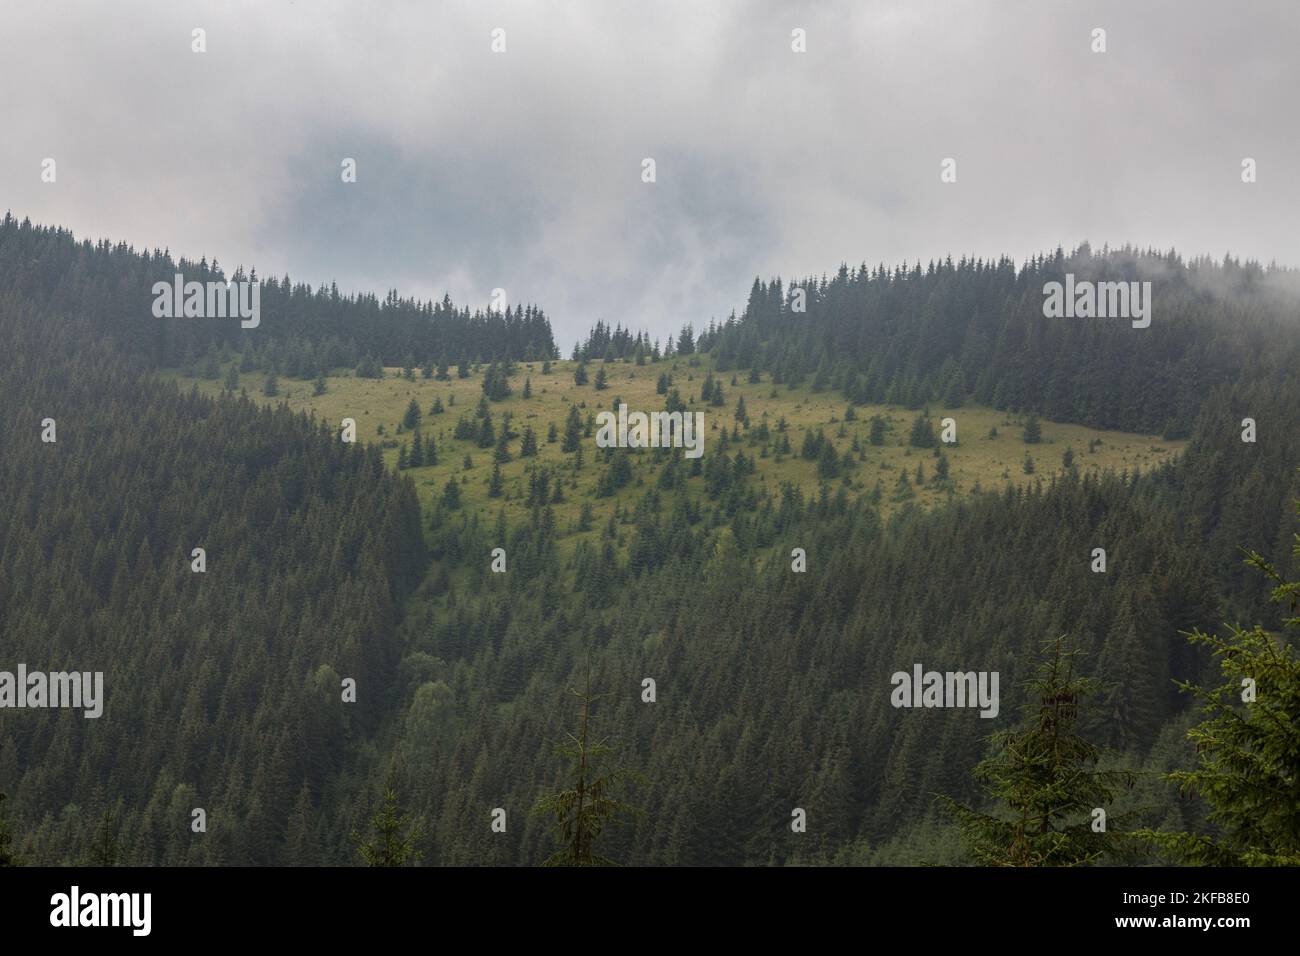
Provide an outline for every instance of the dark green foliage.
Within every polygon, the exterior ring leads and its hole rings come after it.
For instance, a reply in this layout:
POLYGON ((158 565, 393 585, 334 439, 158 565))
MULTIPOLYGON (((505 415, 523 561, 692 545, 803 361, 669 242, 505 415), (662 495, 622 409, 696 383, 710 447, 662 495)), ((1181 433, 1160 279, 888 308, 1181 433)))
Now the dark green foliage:
POLYGON ((912 425, 909 436, 909 443, 912 447, 923 448, 932 448, 936 446, 937 440, 931 419, 924 415, 918 415, 912 425))
MULTIPOLYGON (((260 285, 260 325, 251 332, 259 347, 274 356, 281 374, 310 380, 319 369, 356 366, 366 358, 364 377, 381 377, 383 364, 411 366, 455 354, 476 361, 496 357, 522 360, 528 351, 540 357, 557 357, 548 318, 539 307, 524 304, 502 311, 474 312, 449 301, 423 302, 391 293, 381 300, 372 294, 344 295, 333 285, 311 286, 282 277, 258 277, 255 272, 223 275, 213 262, 174 259, 163 251, 137 251, 122 243, 77 241, 67 229, 36 226, 7 214, 0 221, 0 294, 18 288, 37 302, 58 302, 63 313, 98 316, 98 332, 114 346, 165 367, 178 367, 186 352, 202 357, 212 345, 236 348, 249 363, 253 360, 244 346, 248 333, 235 323, 154 318, 151 311, 153 282, 171 283, 176 272, 196 281, 256 278, 260 285)), ((240 372, 254 371, 251 363, 240 372)))
POLYGON ((106 808, 100 818, 94 840, 88 854, 90 866, 107 867, 116 866, 121 858, 121 848, 117 835, 117 823, 111 811, 106 808))
POLYGON ((769 371, 774 383, 797 385, 809 376, 858 403, 891 403, 916 408, 935 398, 954 408, 968 400, 1002 409, 1032 411, 1048 419, 1150 434, 1189 435, 1206 389, 1254 378, 1287 375, 1278 344, 1294 337, 1294 273, 1229 258, 1220 263, 1128 247, 1099 253, 1085 245, 1069 253, 1059 249, 1017 267, 1010 258, 945 260, 893 267, 844 266, 831 276, 797 283, 806 291, 806 312, 795 311, 785 282, 755 280, 741 317, 700 334, 696 349, 710 352, 721 367, 769 371), (1043 313, 1043 286, 1072 272, 1102 282, 1150 279, 1164 314, 1177 317, 1158 333, 1139 335, 1126 323, 1109 319, 1046 318, 1043 313))
POLYGON ((615 792, 633 775, 621 768, 607 769, 604 765, 613 751, 606 737, 597 737, 592 731, 592 705, 595 699, 590 690, 590 671, 583 691, 569 690, 580 702, 576 731, 566 733, 565 740, 557 745, 556 751, 568 761, 564 786, 539 800, 533 812, 552 817, 555 837, 561 848, 543 862, 543 866, 613 866, 613 861, 597 853, 595 846, 605 827, 637 812, 633 807, 616 799, 615 792))
MULTIPOLYGON (((105 805, 114 811, 124 864, 344 864, 358 861, 348 836, 384 803, 370 787, 400 757, 404 808, 431 831, 411 844, 432 865, 538 864, 551 852, 543 818, 512 814, 509 837, 489 831, 488 808, 530 806, 556 773, 544 743, 557 735, 557 700, 590 654, 594 684, 613 689, 600 714, 628 737, 629 762, 647 771, 645 826, 605 829, 593 854, 637 864, 737 865, 907 860, 912 847, 958 843, 928 819, 936 791, 983 812, 971 775, 986 724, 969 712, 904 713, 888 706, 888 674, 922 653, 938 667, 1000 669, 1006 714, 1025 702, 1020 684, 1035 653, 1030 635, 1069 631, 1109 686, 1078 718, 1078 734, 1158 773, 1196 766, 1180 743, 1192 719, 1170 677, 1206 684, 1208 663, 1178 635, 1229 618, 1281 628, 1264 586, 1242 570, 1235 545, 1252 541, 1276 563, 1289 539, 1300 438, 1293 318, 1272 288, 1287 276, 1254 268, 1168 265, 1189 287, 1161 289, 1169 323, 1145 336, 1090 322, 1043 322, 1039 291, 1047 266, 960 265, 804 281, 810 311, 790 312, 787 285, 759 282, 744 317, 683 339, 678 375, 772 378, 772 390, 818 376, 828 408, 877 401, 886 391, 915 409, 944 396, 960 368, 971 400, 1055 419, 1189 429, 1187 454, 1140 477, 1092 476, 971 495, 927 511, 915 504, 914 467, 886 469, 877 455, 811 493, 754 479, 760 429, 718 428, 702 460, 667 451, 619 452, 630 479, 616 498, 594 496, 620 465, 582 440, 591 413, 575 407, 556 431, 573 457, 526 464, 527 506, 495 521, 451 479, 420 514, 410 476, 385 470, 378 449, 341 444, 336 430, 232 396, 210 401, 152 380, 148 369, 238 349, 240 368, 310 382, 321 370, 436 356, 440 367, 509 362, 513 315, 472 320, 482 339, 452 337, 435 312, 408 323, 404 302, 326 306, 316 335, 310 294, 280 290, 282 309, 253 334, 204 322, 159 323, 95 276, 147 293, 153 267, 129 250, 36 237, 7 224, 0 238, 0 489, 0 644, 12 660, 50 660, 51 647, 81 668, 105 670, 112 718, 99 722, 34 711, 5 724, 0 763, 13 839, 31 863, 82 863, 105 805), (794 840, 778 822, 794 806, 814 807, 815 839, 794 840), (82 324, 38 310, 25 296, 29 289, 100 322, 82 324), (185 827, 186 809, 203 803, 213 828, 199 841, 185 827), (636 680, 666 673, 657 706, 640 702, 636 680), (1234 427, 1246 414, 1261 421, 1261 442, 1243 446, 1234 427), (1102 542, 1113 558, 1107 574, 1090 574, 1085 555, 1102 542), (511 573, 489 579, 488 553, 508 547, 511 573), (790 573, 792 547, 807 548, 814 574, 790 573), (35 423, 57 417, 59 443, 40 444, 35 423), (342 678, 357 678, 362 705, 340 702, 342 678), (189 548, 207 547, 208 573, 189 571, 189 548), (883 519, 876 506, 897 484, 901 504, 883 519), (551 509, 566 496, 575 503, 570 520, 551 509)), ((1226 826, 1205 823, 1199 802, 1153 790, 1144 824, 1234 844, 1226 826)), ((587 361, 662 357, 643 335, 600 327, 579 350, 587 361)), ((484 404, 467 417, 452 460, 477 444, 486 420, 494 447, 511 427, 484 404)), ((809 473, 836 444, 812 426, 809 473)), ((791 455, 789 423, 776 422, 770 453, 791 455)), ((429 424, 401 436, 433 455, 429 424)), ((683 409, 682 395, 667 383, 664 404, 683 409)), ((489 468, 466 487, 486 488, 489 468)))
POLYGON ((9 867, 22 866, 24 862, 21 856, 17 854, 13 847, 13 836, 11 823, 6 814, 4 804, 6 797, 4 793, 0 791, 0 867, 9 867))
POLYGON ((509 438, 508 423, 503 421, 494 449, 493 457, 495 462, 499 464, 510 461, 512 457, 509 451, 509 438))
POLYGON ((886 426, 885 420, 878 415, 873 415, 870 420, 869 443, 873 446, 883 446, 885 438, 886 426))
MULTIPOLYGON (((492 448, 497 445, 497 437, 493 422, 490 414, 484 414, 479 420, 476 432, 476 440, 479 448, 492 448)), ((503 430, 502 435, 504 440, 505 434, 503 430)))
POLYGON ((537 455, 538 451, 538 443, 536 434, 531 425, 526 426, 521 439, 520 457, 532 457, 537 455))
MULTIPOLYGON (((1229 866, 1300 866, 1300 664, 1293 645, 1258 625, 1248 631, 1232 624, 1226 637, 1218 637, 1196 630, 1187 635, 1192 643, 1210 647, 1220 669, 1222 684, 1209 688, 1182 681, 1179 686, 1203 704, 1202 721, 1187 734, 1197 750, 1197 767, 1168 774, 1187 793, 1208 802, 1214 834, 1197 834, 1144 831, 1143 836, 1185 864, 1229 866)), ((1300 630, 1300 581, 1286 581, 1278 570, 1260 554, 1251 551, 1247 563, 1276 584, 1270 599, 1286 608, 1283 625, 1289 630, 1300 630)), ((1300 559, 1300 535, 1296 535, 1293 555, 1300 559)))
POLYGON ((1028 444, 1033 444, 1041 442, 1041 425, 1036 415, 1031 414, 1027 418, 1024 425, 1023 434, 1023 441, 1028 444))
POLYGON ((576 405, 571 405, 566 419, 564 435, 561 450, 566 453, 578 452, 583 435, 583 427, 580 415, 576 405))
POLYGON ((453 476, 448 481, 444 487, 442 499, 442 504, 444 508, 454 511, 460 508, 460 488, 456 478, 453 476))
POLYGON ((512 392, 508 382, 509 371, 508 364, 500 364, 493 360, 485 372, 482 386, 483 394, 492 401, 501 401, 508 397, 512 392))
POLYGON ((834 445, 831 441, 823 439, 818 457, 818 476, 821 480, 829 481, 839 476, 840 470, 840 461, 835 449, 834 445))
MULTIPOLYGON (((411 482, 384 468, 377 447, 340 443, 336 429, 287 409, 224 392, 214 400, 154 379, 97 335, 93 323, 43 314, 0 294, 0 403, 17 411, 0 424, 0 482, 7 504, 0 512, 0 644, 9 660, 47 661, 57 639, 59 659, 103 674, 108 706, 98 721, 55 710, 32 710, 4 725, 0 753, 8 811, 36 863, 80 863, 95 842, 99 813, 84 808, 111 806, 125 864, 284 864, 282 837, 303 780, 318 794, 333 786, 383 715, 341 704, 342 676, 374 689, 392 682, 401 656, 395 637, 407 598, 424 576, 425 550, 419 506, 411 482), (33 408, 58 419, 58 443, 41 444, 27 424, 33 408), (188 813, 198 805, 220 824, 203 840, 190 839, 188 813), (206 574, 191 571, 191 549, 207 551, 206 574)), ((347 826, 334 818, 330 859, 342 860, 347 826)))
POLYGON ((608 497, 627 485, 631 481, 632 475, 631 466, 627 452, 619 449, 613 449, 614 455, 608 466, 602 473, 598 481, 595 493, 598 498, 608 497))
POLYGON ((421 420, 421 411, 418 402, 413 398, 408 405, 403 416, 402 423, 405 429, 410 430, 416 429, 419 425, 421 420))
POLYGON ((210 345, 205 355, 203 365, 200 373, 203 378, 210 380, 215 380, 220 377, 220 364, 219 359, 215 345, 210 345))
POLYGON ((353 831, 351 838, 356 846, 358 854, 368 867, 401 867, 418 861, 423 854, 417 847, 424 834, 423 825, 418 821, 414 821, 399 809, 395 774, 391 771, 384 786, 381 806, 376 810, 370 821, 370 833, 365 836, 353 831))
POLYGON ((1108 811, 1118 794, 1133 786, 1133 773, 1098 769, 1103 751, 1074 730, 1083 701, 1097 692, 1096 682, 1075 675, 1073 658, 1079 653, 1067 647, 1064 637, 1047 642, 1043 663, 1027 684, 1026 720, 1020 729, 993 734, 989 739, 991 753, 978 764, 973 773, 1000 812, 986 813, 944 795, 940 802, 957 823, 971 860, 981 866, 1074 866, 1094 863, 1119 849, 1115 827, 1121 820, 1108 811), (1107 812, 1106 826, 1100 830, 1093 825, 1096 808, 1107 812))

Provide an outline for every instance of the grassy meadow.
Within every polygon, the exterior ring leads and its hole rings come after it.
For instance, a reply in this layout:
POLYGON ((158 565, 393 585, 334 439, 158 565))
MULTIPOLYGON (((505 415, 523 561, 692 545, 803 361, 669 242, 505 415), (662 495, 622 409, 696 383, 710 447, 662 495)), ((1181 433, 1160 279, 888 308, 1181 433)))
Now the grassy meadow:
MULTIPOLYGON (((327 377, 325 394, 315 395, 313 382, 281 377, 277 397, 263 395, 264 372, 241 374, 240 387, 256 400, 286 403, 337 426, 344 417, 356 420, 358 442, 380 443, 387 465, 397 467, 400 447, 413 437, 401 422, 412 399, 420 406, 422 435, 436 442, 438 464, 407 469, 425 505, 441 497, 450 476, 460 480, 462 508, 493 521, 503 506, 512 524, 527 513, 528 469, 546 465, 563 478, 563 501, 553 504, 560 531, 576 534, 583 503, 591 505, 591 529, 599 530, 618 509, 629 512, 655 483, 653 456, 648 451, 634 451, 631 483, 608 497, 596 497, 595 486, 603 468, 593 432, 583 437, 583 466, 575 470, 573 454, 562 454, 560 441, 546 441, 552 424, 561 438, 570 407, 576 403, 583 421, 623 400, 631 411, 662 410, 666 399, 655 390, 659 375, 666 371, 690 411, 704 411, 704 461, 719 451, 723 430, 738 429, 740 441, 729 440, 728 454, 741 447, 758 467, 747 483, 759 494, 778 495, 782 482, 794 482, 811 498, 819 491, 818 463, 800 457, 805 431, 821 429, 841 456, 858 440, 853 471, 830 482, 832 492, 844 485, 851 499, 881 487, 880 507, 884 515, 911 503, 928 508, 980 487, 989 490, 1028 483, 1064 473, 1063 456, 1068 448, 1079 472, 1150 470, 1176 455, 1186 443, 1041 420, 1041 442, 1026 444, 1020 415, 968 404, 951 410, 936 402, 927 406, 937 436, 943 417, 956 420, 957 444, 939 444, 950 468, 947 482, 936 481, 937 449, 910 447, 910 427, 920 411, 889 405, 856 406, 853 420, 845 421, 847 404, 840 393, 747 380, 747 371, 714 373, 725 394, 723 407, 700 401, 700 390, 710 365, 708 356, 689 356, 638 366, 630 362, 606 362, 607 389, 594 388, 599 362, 589 363, 587 385, 574 384, 575 361, 555 361, 546 375, 540 362, 517 364, 509 398, 489 404, 498 430, 503 413, 510 412, 512 433, 531 425, 538 437, 538 456, 520 458, 520 438, 509 441, 511 459, 501 465, 504 485, 499 498, 488 494, 495 450, 452 435, 460 415, 472 416, 482 396, 483 365, 462 380, 452 368, 450 381, 403 377, 401 369, 386 368, 384 379, 359 378, 347 369, 327 377), (870 419, 877 414, 888 424, 883 446, 869 444, 870 419), (784 418, 792 454, 775 454, 778 422, 784 418), (912 494, 899 495, 898 478, 900 470, 907 469, 912 494), (770 440, 762 444, 753 435, 766 415, 770 440), (734 416, 742 396, 750 424, 746 429, 734 416), (436 396, 445 411, 430 414, 436 396), (1033 460, 1033 474, 1025 472, 1026 455, 1033 460), (532 396, 521 396, 527 378, 532 396)), ((217 380, 173 376, 179 383, 214 395, 222 390, 228 363, 217 380)), ((687 480, 688 493, 704 499, 704 479, 698 475, 687 480)))

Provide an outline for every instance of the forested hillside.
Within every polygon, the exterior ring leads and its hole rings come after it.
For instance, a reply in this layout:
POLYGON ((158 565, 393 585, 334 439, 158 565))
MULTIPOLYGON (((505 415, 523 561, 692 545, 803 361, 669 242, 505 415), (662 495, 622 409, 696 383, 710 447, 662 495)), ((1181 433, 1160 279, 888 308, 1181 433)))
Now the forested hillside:
MULTIPOLYGON (((887 452, 867 441, 849 473, 838 472, 852 437, 830 432, 826 470, 796 447, 796 479, 759 484, 743 464, 763 443, 729 400, 716 406, 737 438, 726 450, 711 437, 697 476, 680 452, 597 449, 580 418, 575 435, 590 465, 557 434, 553 491, 503 499, 418 492, 395 447, 466 419, 457 453, 474 446, 473 482, 490 490, 489 455, 518 464, 524 438, 500 427, 502 404, 554 350, 541 312, 453 319, 420 306, 341 300, 362 323, 347 334, 330 295, 292 291, 248 333, 196 319, 183 328, 148 315, 148 284, 172 264, 7 220, 0 235, 0 389, 4 389, 0 593, 5 660, 106 672, 107 708, 99 721, 60 711, 0 715, 0 783, 21 854, 46 863, 84 859, 107 808, 125 860, 149 863, 350 863, 389 780, 421 832, 415 844, 424 864, 537 864, 555 850, 546 818, 529 812, 564 772, 551 747, 575 721, 570 689, 591 674, 597 730, 640 775, 623 793, 643 813, 603 837, 602 852, 622 863, 727 864, 961 862, 950 826, 936 816, 935 794, 979 800, 971 774, 990 732, 1013 720, 1042 640, 1068 633, 1106 691, 1080 713, 1082 733, 1116 751, 1112 763, 1153 771, 1187 766, 1196 758, 1183 736, 1194 715, 1173 679, 1204 680, 1212 662, 1178 632, 1243 619, 1281 629, 1266 582, 1243 569, 1240 547, 1254 548, 1295 576, 1290 550, 1300 489, 1300 327, 1289 273, 1131 254, 1054 256, 1017 270, 1008 262, 849 272, 807 284, 807 312, 790 311, 788 285, 756 283, 743 316, 663 345, 602 323, 576 352, 593 377, 632 369, 645 389, 679 363, 657 403, 704 399, 695 371, 762 389, 773 458, 782 401, 812 441, 808 402, 832 393, 838 409, 884 405, 911 423, 926 406, 982 405, 1085 425, 1188 439, 1180 456, 1140 473, 1064 468, 915 503, 884 503, 860 469, 878 468, 887 452), (324 423, 250 387, 280 375, 323 384, 317 399, 340 398, 366 356, 442 384, 462 360, 495 427, 486 443, 481 413, 458 404, 439 426, 422 400, 394 447, 340 442, 336 405, 324 423), (1042 283, 1062 271, 1161 278, 1152 325, 1042 317, 1042 283), (1001 672, 1001 717, 988 721, 972 710, 892 708, 889 676, 919 663, 928 669, 1001 672), (203 394, 159 379, 208 356, 222 367, 203 394), (617 506, 581 532, 562 509, 605 503, 617 481, 617 506), (208 809, 208 833, 191 833, 192 808, 208 809), (41 442, 43 418, 57 420, 58 442, 41 442), (807 810, 807 833, 790 830, 794 807, 807 810), (192 548, 206 548, 206 571, 192 571, 192 548), (358 680, 355 704, 339 694, 346 677, 358 680), (1255 421, 1256 441, 1242 441, 1242 419, 1255 421), (441 340, 444 318, 467 337, 441 340), (1094 548, 1106 549, 1106 571, 1091 567, 1094 548)), ((1149 825, 1204 829, 1204 808, 1153 777, 1127 798, 1149 825)), ((892 457, 904 453, 902 428, 889 432, 892 457)))
POLYGON ((714 353, 721 369, 758 367, 776 381, 834 388, 859 403, 886 402, 916 407, 927 401, 967 396, 1000 409, 1032 409, 1051 419, 1184 438, 1207 389, 1235 381, 1279 381, 1293 374, 1296 304, 1300 283, 1295 273, 1232 260, 1184 262, 1177 254, 1125 250, 1094 255, 1086 244, 1069 254, 1060 250, 1017 267, 1007 258, 994 262, 965 259, 905 267, 841 267, 832 278, 755 281, 743 315, 705 329, 693 346, 714 353), (1150 327, 1138 330, 1123 318, 1049 318, 1044 316, 1044 284, 1063 281, 1067 273, 1089 281, 1152 281, 1154 306, 1150 327))
POLYGON ((103 671, 105 711, 97 720, 63 710, 5 711, 0 721, 0 784, 37 860, 83 862, 105 811, 112 815, 125 861, 163 863, 270 863, 282 858, 284 841, 332 790, 349 740, 365 738, 381 726, 377 710, 339 708, 341 676, 353 677, 372 694, 393 680, 401 649, 394 637, 403 601, 420 576, 425 558, 417 501, 410 483, 384 470, 376 450, 343 445, 306 417, 228 397, 217 402, 152 381, 136 361, 114 354, 90 322, 72 322, 6 294, 0 297, 0 390, 7 413, 0 420, 0 488, 0 641, 6 669, 103 671), (208 814, 206 840, 191 839, 190 820, 194 807, 208 814), (194 571, 194 548, 205 549, 204 571, 194 571), (52 441, 42 441, 46 419, 53 419, 52 441))
POLYGON ((135 250, 124 243, 77 241, 68 230, 20 221, 8 213, 0 224, 0 290, 18 293, 56 313, 90 318, 103 337, 151 364, 162 366, 195 365, 224 345, 265 356, 288 374, 313 376, 321 369, 337 366, 354 367, 366 358, 386 364, 478 361, 494 358, 549 358, 555 353, 549 321, 539 307, 515 305, 498 312, 456 307, 446 296, 439 302, 419 302, 390 292, 381 300, 372 294, 342 295, 335 285, 316 287, 284 277, 261 277, 260 320, 256 328, 241 328, 240 322, 209 322, 182 317, 156 318, 152 311, 154 282, 172 283, 177 272, 196 282, 257 279, 256 269, 226 274, 216 260, 173 258, 166 250, 135 250))

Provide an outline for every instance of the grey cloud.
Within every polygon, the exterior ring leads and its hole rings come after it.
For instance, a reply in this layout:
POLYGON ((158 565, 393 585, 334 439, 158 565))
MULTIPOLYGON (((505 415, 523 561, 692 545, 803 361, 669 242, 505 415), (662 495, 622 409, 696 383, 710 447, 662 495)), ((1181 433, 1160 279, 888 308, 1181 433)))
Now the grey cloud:
POLYGON ((571 3, 162 3, 61 0, 0 8, 5 135, 0 138, 0 205, 92 237, 111 237, 311 281, 484 303, 494 287, 547 308, 564 349, 597 318, 665 333, 741 308, 753 276, 822 274, 847 263, 1008 253, 1018 258, 1078 242, 1175 246, 1186 254, 1234 254, 1300 265, 1300 240, 1288 213, 1300 206, 1300 151, 1293 116, 1300 69, 1293 52, 1300 8, 1291 2, 1171 2, 1063 4, 1036 2, 627 3, 581 0, 571 3), (342 157, 358 159, 360 182, 339 183, 342 157), (658 162, 658 183, 640 183, 640 160, 648 155, 658 162), (43 156, 58 159, 58 184, 38 181, 43 156), (939 160, 957 158, 958 183, 939 183, 939 160), (209 53, 189 53, 191 28, 207 29, 209 53), (508 53, 489 53, 489 30, 507 29, 508 53), (1259 183, 1240 183, 1240 160, 1258 159, 1259 183), (1092 27, 1108 30, 1107 54, 1088 51, 1092 27), (808 30, 808 54, 790 53, 792 28, 808 30))

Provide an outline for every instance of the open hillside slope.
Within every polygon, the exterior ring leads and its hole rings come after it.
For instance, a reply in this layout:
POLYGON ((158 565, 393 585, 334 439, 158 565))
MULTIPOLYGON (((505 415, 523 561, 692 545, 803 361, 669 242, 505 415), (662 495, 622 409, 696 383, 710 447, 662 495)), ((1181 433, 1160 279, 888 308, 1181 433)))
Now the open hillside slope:
MULTIPOLYGON (((0 780, 19 853, 33 862, 78 862, 107 825, 132 863, 348 863, 389 778, 423 830, 417 847, 425 864, 531 864, 554 849, 546 820, 530 811, 563 774, 552 747, 574 723, 568 689, 590 680, 601 696, 595 720, 638 777, 625 796, 644 812, 601 848, 619 862, 663 864, 960 861, 934 795, 979 799, 970 775, 992 732, 1018 721, 1025 678, 1044 640, 1067 633, 1105 690, 1080 713, 1081 728, 1120 764, 1153 771, 1190 765, 1188 702, 1173 681, 1204 679, 1214 664, 1179 633, 1241 619, 1281 630, 1266 582, 1242 569, 1241 547, 1257 549, 1293 578, 1294 502, 1300 495, 1300 327, 1287 273, 1134 254, 1049 256, 1018 270, 1005 263, 855 271, 804 283, 808 310, 795 311, 789 283, 758 283, 740 317, 663 343, 601 324, 561 362, 540 312, 494 316, 291 289, 269 297, 259 328, 149 318, 149 283, 176 263, 6 219, 0 230, 0 384, 6 403, 0 527, 0 619, 5 653, 34 667, 103 669, 107 698, 100 720, 58 710, 0 717, 0 780), (1042 316, 1041 281, 1068 268, 1168 283, 1150 327, 1042 316), (598 448, 592 416, 620 400, 647 412, 673 403, 705 414, 705 453, 598 448), (892 673, 924 669, 999 672, 1003 694, 996 717, 961 708, 903 709, 890 704, 892 673), (417 435, 438 461, 411 466, 417 435), (208 833, 191 833, 193 809, 208 811, 208 833), (808 832, 790 830, 792 808, 807 810, 808 832), (356 444, 340 440, 341 419, 356 419, 356 444), (41 441, 44 418, 57 420, 58 442, 41 441), (956 444, 943 442, 943 419, 956 421, 956 444)), ((1123 799, 1150 825, 1205 830, 1204 808, 1151 778, 1123 799)))

